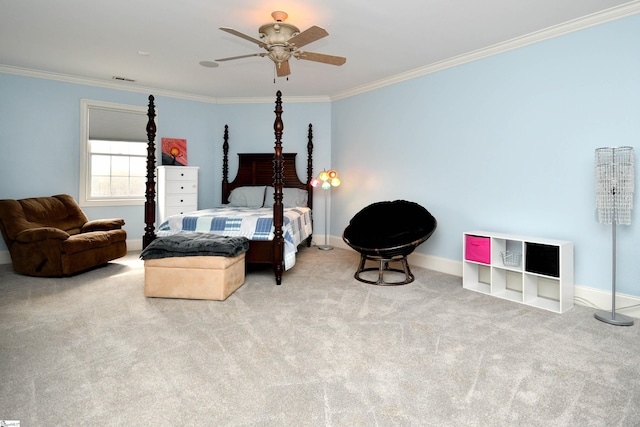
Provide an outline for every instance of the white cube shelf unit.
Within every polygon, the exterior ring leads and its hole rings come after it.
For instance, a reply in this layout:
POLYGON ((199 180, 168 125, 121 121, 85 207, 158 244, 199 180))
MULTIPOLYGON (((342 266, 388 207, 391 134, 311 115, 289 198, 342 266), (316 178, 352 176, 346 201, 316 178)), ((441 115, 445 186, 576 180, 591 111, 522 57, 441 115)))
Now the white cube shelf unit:
POLYGON ((572 242, 540 238, 534 238, 483 231, 472 231, 463 233, 463 288, 562 314, 572 308, 574 303, 574 266, 572 242))

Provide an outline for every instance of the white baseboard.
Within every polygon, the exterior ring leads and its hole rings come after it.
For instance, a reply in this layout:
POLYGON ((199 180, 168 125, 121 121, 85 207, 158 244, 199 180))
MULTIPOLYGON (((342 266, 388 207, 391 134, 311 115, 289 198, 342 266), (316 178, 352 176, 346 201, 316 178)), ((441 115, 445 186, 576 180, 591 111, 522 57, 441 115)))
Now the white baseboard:
POLYGON ((9 251, 8 250, 6 251, 1 251, 0 254, 0 264, 11 264, 11 259, 9 251))
POLYGON ((127 243, 127 249, 130 251, 140 251, 142 250, 142 246, 143 240, 141 239, 137 239, 129 240, 128 238, 127 243))
MULTIPOLYGON (((409 264, 436 271, 457 276, 462 277, 462 261, 457 261, 414 252, 408 258, 409 264)), ((599 310, 610 311, 612 304, 611 292, 584 286, 574 285, 574 303, 599 310)), ((616 313, 625 315, 636 318, 640 318, 640 297, 616 293, 616 313)), ((335 247, 352 250, 341 238, 330 236, 329 243, 335 247)))
MULTIPOLYGON (((612 295, 610 291, 605 291, 593 288, 575 285, 574 294, 574 299, 575 303, 600 310, 610 311, 612 306, 612 295)), ((640 297, 624 294, 616 292, 616 313, 625 315, 636 318, 640 318, 640 297)))

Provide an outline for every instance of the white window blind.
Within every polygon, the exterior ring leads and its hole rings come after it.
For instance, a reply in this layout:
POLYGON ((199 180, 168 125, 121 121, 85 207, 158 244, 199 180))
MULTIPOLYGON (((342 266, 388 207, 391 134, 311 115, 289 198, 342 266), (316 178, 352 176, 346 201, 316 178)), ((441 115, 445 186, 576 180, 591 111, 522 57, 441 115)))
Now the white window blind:
POLYGON ((126 141, 135 142, 147 142, 146 126, 147 122, 147 117, 145 113, 138 113, 127 111, 90 107, 89 110, 89 139, 96 140, 126 141))

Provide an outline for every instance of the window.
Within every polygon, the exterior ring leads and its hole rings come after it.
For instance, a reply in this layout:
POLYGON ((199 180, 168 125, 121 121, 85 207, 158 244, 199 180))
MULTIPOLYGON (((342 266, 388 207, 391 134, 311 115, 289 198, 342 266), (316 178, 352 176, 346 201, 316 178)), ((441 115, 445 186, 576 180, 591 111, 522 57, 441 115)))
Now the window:
POLYGON ((146 136, 147 112, 146 107, 115 104, 81 99, 81 158, 80 205, 87 206, 127 205, 141 205, 145 203, 146 177, 147 135, 146 136))
POLYGON ((145 192, 146 162, 146 144, 138 142, 97 140, 89 139, 90 173, 91 180, 90 193, 90 198, 114 198, 123 199, 144 197, 145 192))

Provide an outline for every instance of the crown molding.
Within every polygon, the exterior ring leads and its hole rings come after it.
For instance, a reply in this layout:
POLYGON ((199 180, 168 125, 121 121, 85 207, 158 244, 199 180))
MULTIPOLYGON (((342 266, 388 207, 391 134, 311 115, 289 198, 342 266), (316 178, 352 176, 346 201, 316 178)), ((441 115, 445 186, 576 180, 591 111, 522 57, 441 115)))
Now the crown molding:
POLYGON ((4 73, 36 78, 52 80, 63 82, 106 88, 137 93, 152 94, 155 96, 163 96, 207 103, 216 103, 216 99, 212 97, 202 96, 137 85, 124 82, 112 82, 89 78, 42 71, 31 69, 9 66, 0 64, 0 73, 4 73))
MULTIPOLYGON (((635 0, 628 3, 599 12, 484 48, 438 62, 406 72, 363 85, 329 96, 283 97, 283 101, 290 103, 297 103, 332 102, 433 73, 526 46, 640 13, 640 0, 635 0)), ((131 84, 124 82, 114 82, 9 66, 0 64, 0 73, 4 73, 112 89, 147 94, 151 93, 155 96, 162 96, 206 103, 221 104, 246 104, 273 103, 273 97, 215 97, 203 96, 131 84)))
MULTIPOLYGON (((221 104, 256 104, 265 103, 272 104, 274 100, 273 96, 269 97, 232 97, 216 98, 216 103, 221 104)), ((284 103, 313 103, 330 102, 331 100, 329 96, 283 96, 282 99, 284 103)))
MULTIPOLYGON (((273 103, 273 97, 228 97, 226 98, 202 96, 150 87, 140 86, 128 83, 112 82, 88 78, 42 71, 10 66, 0 64, 0 73, 12 74, 23 76, 92 86, 138 93, 151 94, 155 96, 162 96, 207 103, 222 104, 250 104, 273 103)), ((330 96, 283 96, 283 101, 289 103, 307 103, 330 102, 330 96)))
POLYGON ((330 96, 331 101, 339 100, 426 75, 509 51, 568 34, 640 13, 640 0, 635 0, 628 3, 554 26, 532 33, 448 59, 387 78, 383 79, 342 92, 330 96))

